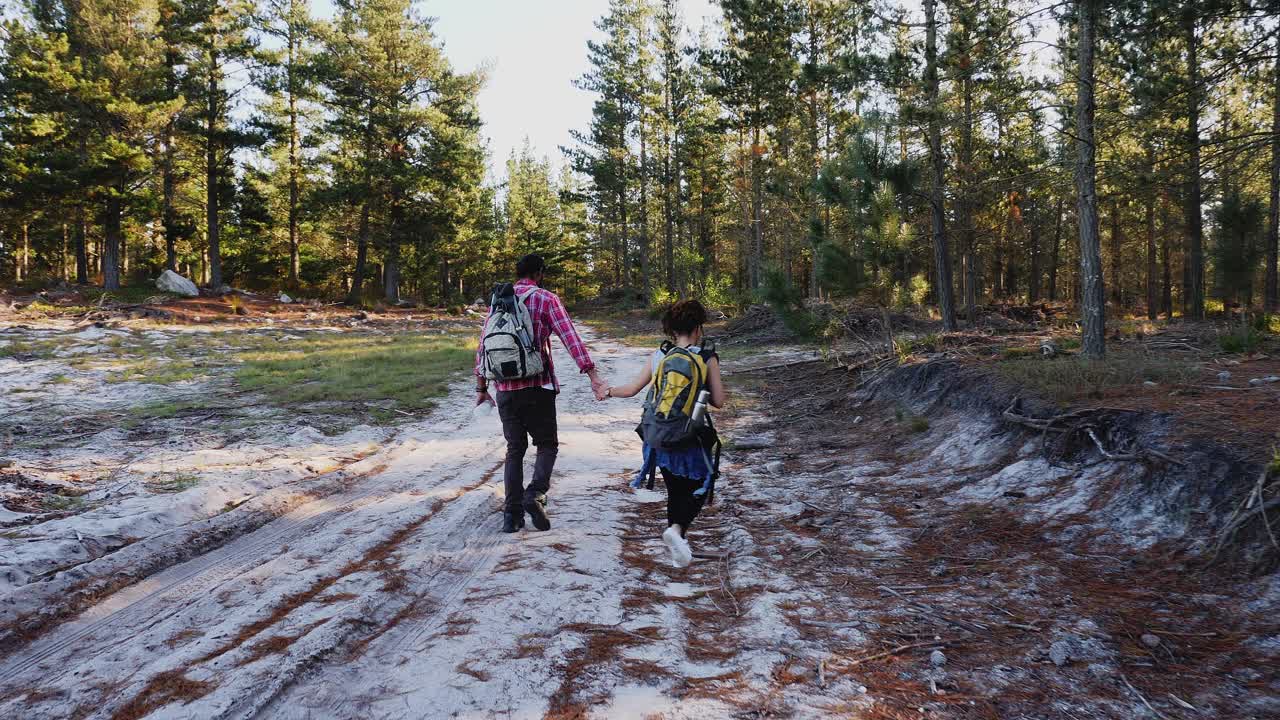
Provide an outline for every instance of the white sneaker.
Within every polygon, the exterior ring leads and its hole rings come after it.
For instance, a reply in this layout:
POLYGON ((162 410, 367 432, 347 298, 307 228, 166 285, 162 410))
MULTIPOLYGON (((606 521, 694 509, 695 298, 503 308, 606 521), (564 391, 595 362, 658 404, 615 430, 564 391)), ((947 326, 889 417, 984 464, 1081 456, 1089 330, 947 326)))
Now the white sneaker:
POLYGON ((688 567, 692 561, 692 553, 689 544, 681 535, 677 526, 673 525, 668 527, 661 537, 671 552, 673 566, 677 568, 688 567))

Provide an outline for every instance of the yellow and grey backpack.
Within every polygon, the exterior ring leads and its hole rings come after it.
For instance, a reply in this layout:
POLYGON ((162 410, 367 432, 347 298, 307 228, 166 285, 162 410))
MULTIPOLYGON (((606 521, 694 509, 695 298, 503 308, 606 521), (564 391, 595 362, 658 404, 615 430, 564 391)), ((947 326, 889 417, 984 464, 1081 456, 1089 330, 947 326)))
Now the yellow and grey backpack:
POLYGON ((653 487, 656 470, 652 455, 654 450, 677 451, 700 448, 712 478, 697 494, 709 493, 719 465, 720 443, 709 414, 705 414, 700 421, 694 419, 694 409, 699 393, 708 387, 708 359, 714 355, 714 348, 689 349, 664 341, 659 353, 655 354, 654 368, 649 391, 644 402, 642 418, 637 430, 647 449, 645 464, 635 486, 648 474, 648 487, 653 487))

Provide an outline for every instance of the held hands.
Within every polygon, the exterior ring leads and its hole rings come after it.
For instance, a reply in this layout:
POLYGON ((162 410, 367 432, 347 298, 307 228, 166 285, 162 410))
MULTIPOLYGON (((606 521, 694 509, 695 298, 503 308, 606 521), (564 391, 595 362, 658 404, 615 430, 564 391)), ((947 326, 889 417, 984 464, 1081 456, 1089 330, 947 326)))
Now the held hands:
POLYGON ((599 377, 598 373, 592 370, 589 374, 592 390, 596 400, 601 401, 606 400, 609 396, 608 392, 609 386, 606 381, 599 377))

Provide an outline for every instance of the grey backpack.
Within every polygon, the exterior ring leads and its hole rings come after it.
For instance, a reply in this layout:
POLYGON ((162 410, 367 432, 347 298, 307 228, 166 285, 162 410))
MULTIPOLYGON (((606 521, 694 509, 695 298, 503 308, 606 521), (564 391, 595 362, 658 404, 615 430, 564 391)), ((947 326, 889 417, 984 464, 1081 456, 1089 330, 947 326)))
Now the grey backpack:
POLYGON ((528 297, 538 290, 535 286, 517 296, 511 283, 497 285, 491 297, 491 310, 483 331, 482 348, 486 376, 492 381, 510 381, 541 376, 545 370, 545 361, 541 349, 536 347, 531 317, 526 304, 528 297))

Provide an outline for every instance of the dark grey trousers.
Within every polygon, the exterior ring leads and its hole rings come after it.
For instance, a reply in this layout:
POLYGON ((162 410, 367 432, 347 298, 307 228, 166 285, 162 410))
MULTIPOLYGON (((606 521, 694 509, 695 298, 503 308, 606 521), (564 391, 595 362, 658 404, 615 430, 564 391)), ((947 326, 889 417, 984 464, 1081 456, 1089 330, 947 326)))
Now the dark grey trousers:
POLYGON ((523 512, 522 507, 525 495, 546 494, 550 487, 550 479, 558 452, 556 409, 556 392, 541 388, 527 388, 508 392, 498 392, 496 401, 507 445, 504 473, 505 497, 505 510, 512 512, 523 512), (533 474, 529 487, 524 488, 523 461, 531 438, 537 450, 533 474))

